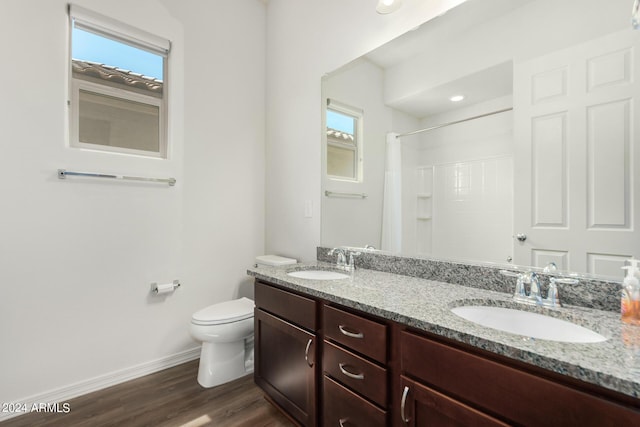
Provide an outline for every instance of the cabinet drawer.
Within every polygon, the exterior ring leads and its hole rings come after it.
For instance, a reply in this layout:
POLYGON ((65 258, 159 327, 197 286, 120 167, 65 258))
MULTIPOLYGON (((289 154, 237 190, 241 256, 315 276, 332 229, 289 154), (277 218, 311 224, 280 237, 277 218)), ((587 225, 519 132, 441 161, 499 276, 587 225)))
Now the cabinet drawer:
POLYGON ((363 395, 382 407, 386 407, 387 399, 387 370, 352 353, 340 348, 333 344, 325 341, 323 352, 323 367, 325 374, 363 395))
POLYGON ((491 413, 499 414, 517 424, 534 425, 548 425, 551 420, 555 426, 573 426, 640 425, 640 411, 547 379, 447 345, 412 333, 403 332, 401 338, 401 359, 402 369, 405 374, 417 378, 450 395, 457 399, 482 408, 491 413))
POLYGON ((310 330, 316 331, 316 302, 312 299, 301 296, 275 287, 260 281, 256 280, 255 285, 255 303, 257 307, 283 318, 290 322, 310 330))
POLYGON ((387 413, 346 388, 325 376, 323 377, 324 417, 324 421, 323 425, 326 427, 373 427, 378 426, 382 427, 386 425, 387 413))
POLYGON ((383 364, 387 362, 387 326, 383 324, 358 316, 336 308, 324 305, 324 319, 323 324, 325 337, 342 344, 350 348, 383 364))

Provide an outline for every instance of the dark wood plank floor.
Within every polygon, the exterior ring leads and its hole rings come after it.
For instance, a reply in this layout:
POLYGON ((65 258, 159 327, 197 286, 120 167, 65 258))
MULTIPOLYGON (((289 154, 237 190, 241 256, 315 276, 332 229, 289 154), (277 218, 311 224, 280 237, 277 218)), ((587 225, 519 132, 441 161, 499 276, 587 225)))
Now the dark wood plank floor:
POLYGON ((264 399, 262 391, 253 383, 253 377, 250 375, 220 386, 207 389, 201 387, 196 381, 198 364, 197 360, 79 397, 69 401, 70 409, 69 414, 57 413, 29 413, 0 423, 0 427, 29 427, 50 426, 79 427, 124 426, 141 427, 197 427, 206 426, 229 427, 290 427, 294 425, 264 399))

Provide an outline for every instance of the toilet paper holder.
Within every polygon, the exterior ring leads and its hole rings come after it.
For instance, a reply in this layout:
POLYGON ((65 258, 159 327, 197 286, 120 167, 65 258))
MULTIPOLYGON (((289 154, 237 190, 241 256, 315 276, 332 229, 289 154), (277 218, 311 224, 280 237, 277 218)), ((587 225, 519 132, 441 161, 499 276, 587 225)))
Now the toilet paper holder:
POLYGON ((169 293, 174 291, 181 286, 179 280, 175 280, 171 283, 166 284, 150 283, 150 291, 156 295, 169 293))

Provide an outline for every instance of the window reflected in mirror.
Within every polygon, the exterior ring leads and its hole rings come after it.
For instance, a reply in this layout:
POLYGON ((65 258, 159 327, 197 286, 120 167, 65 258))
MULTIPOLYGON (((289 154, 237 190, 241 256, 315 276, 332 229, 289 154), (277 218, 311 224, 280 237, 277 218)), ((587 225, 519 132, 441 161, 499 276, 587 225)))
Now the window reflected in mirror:
POLYGON ((359 181, 361 141, 362 116, 362 112, 355 108, 340 104, 329 99, 326 112, 327 156, 327 166, 326 173, 330 179, 334 179, 359 181))

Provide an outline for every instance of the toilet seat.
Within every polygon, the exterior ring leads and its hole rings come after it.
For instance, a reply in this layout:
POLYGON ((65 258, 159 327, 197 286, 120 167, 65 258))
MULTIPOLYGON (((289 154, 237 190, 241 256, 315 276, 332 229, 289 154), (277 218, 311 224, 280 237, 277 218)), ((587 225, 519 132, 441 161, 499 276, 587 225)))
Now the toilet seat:
POLYGON ((193 314, 192 319, 192 323, 199 325, 217 325, 238 322, 253 317, 254 313, 254 302, 250 299, 244 297, 231 301, 227 301, 209 306, 193 314))

